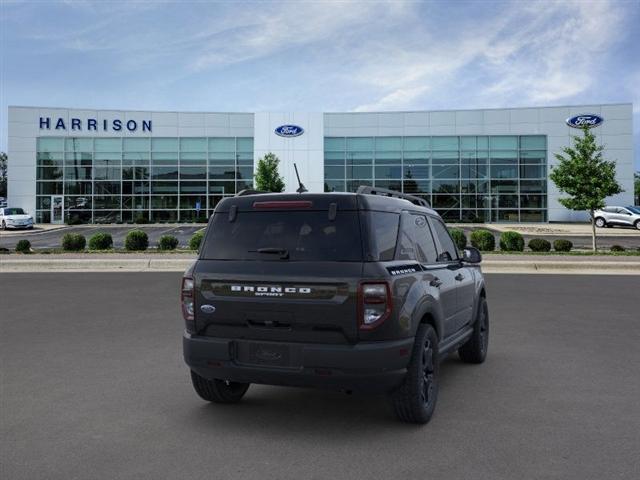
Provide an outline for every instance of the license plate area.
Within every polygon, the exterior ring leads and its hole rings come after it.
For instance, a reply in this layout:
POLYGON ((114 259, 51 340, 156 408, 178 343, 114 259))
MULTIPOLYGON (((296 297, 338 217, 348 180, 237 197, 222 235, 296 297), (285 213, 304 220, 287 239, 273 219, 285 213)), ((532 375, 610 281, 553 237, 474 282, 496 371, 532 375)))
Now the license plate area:
POLYGON ((283 368, 297 368, 300 364, 300 352, 289 344, 285 344, 274 342, 236 342, 236 363, 248 365, 283 368))

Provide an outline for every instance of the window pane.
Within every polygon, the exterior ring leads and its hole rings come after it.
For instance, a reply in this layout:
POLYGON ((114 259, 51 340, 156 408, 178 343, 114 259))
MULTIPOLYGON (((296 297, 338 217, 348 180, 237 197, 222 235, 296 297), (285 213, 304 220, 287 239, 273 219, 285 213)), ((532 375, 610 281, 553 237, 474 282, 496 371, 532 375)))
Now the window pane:
POLYGON ((240 137, 238 138, 237 139, 237 150, 238 152, 249 153, 253 154, 254 145, 254 141, 252 137, 246 137, 244 138, 240 137))
POLYGON ((412 224, 414 240, 416 247, 416 254, 417 260, 423 263, 435 263, 437 258, 435 243, 426 217, 421 215, 411 215, 408 217, 412 224))
POLYGON ((546 149, 546 136, 539 135, 535 136, 520 136, 520 148, 523 149, 533 150, 538 149, 546 149))
POLYGON ((521 163, 544 164, 546 164, 546 151, 521 151, 520 154, 521 163))
POLYGON ((63 175, 63 171, 61 168, 53 167, 37 167, 37 179, 42 180, 49 180, 62 179, 63 175))
POLYGON ((61 194, 63 193, 63 182, 37 182, 36 187, 36 193, 44 195, 61 194))
POLYGON ((520 165, 520 174, 521 178, 545 178, 545 166, 541 165, 520 165))
POLYGON ((457 248, 444 224, 439 220, 432 218, 431 220, 434 230, 434 234, 438 237, 441 249, 438 256, 438 261, 450 261, 458 259, 458 252, 457 248))
POLYGON ((209 152, 235 152, 235 138, 209 138, 209 152))
POLYGON ((324 142, 324 148, 325 152, 337 152, 345 150, 345 137, 325 137, 324 142))
POLYGON ((64 187, 64 192, 67 196, 69 194, 84 195, 91 195, 92 191, 92 182, 78 182, 72 181, 70 182, 65 182, 64 187))
POLYGON ((253 168, 251 167, 240 167, 236 169, 237 175, 237 179, 243 179, 252 180, 253 178, 253 168))
POLYGON ((122 148, 122 139, 118 138, 96 138, 94 141, 94 148, 96 152, 121 152, 122 148))
POLYGON ((371 179, 373 176, 373 170, 371 166, 355 166, 349 165, 346 169, 346 177, 349 179, 371 179))
POLYGON ((432 175, 434 179, 443 178, 449 178, 451 179, 459 177, 459 165, 445 166, 437 166, 433 165, 432 168, 432 175))
POLYGON ((93 151, 93 138, 65 138, 65 150, 71 152, 77 152, 84 151, 89 152, 93 151))
POLYGON ((324 170, 325 172, 325 178, 332 179, 343 179, 345 175, 345 171, 344 167, 340 166, 325 166, 324 170))
POLYGON ((393 260, 394 256, 398 231, 399 215, 395 213, 377 212, 372 211, 364 214, 367 219, 371 233, 369 236, 370 245, 369 246, 369 255, 371 261, 388 261, 393 260))
POLYGON ((432 137, 431 141, 432 145, 432 150, 435 151, 458 150, 459 148, 458 141, 458 137, 450 137, 442 136, 440 137, 432 137))
POLYGON ((347 165, 371 165, 373 162, 373 152, 347 152, 347 157, 346 161, 347 165))
POLYGON ((209 193, 226 194, 235 194, 235 181, 209 181, 209 193))
POLYGON ((397 179, 401 178, 401 166, 375 166, 375 175, 376 179, 397 179))
POLYGON ((402 149, 402 137, 375 137, 375 151, 397 151, 402 149))
POLYGON ((498 152, 492 152, 490 160, 491 164, 518 164, 518 151, 500 151, 498 152))
POLYGON ((430 183, 432 183, 432 193, 455 193, 459 192, 459 182, 456 180, 434 180, 430 183))
POLYGON ((180 167, 180 179, 206 179, 206 167, 180 167))
POLYGON ((462 136, 464 137, 460 137, 460 149, 463 150, 476 150, 477 148, 477 138, 474 136, 462 136))
POLYGON ((432 157, 432 164, 446 164, 451 165, 459 163, 459 156, 457 152, 433 152, 432 157))
POLYGON ((346 139, 347 143, 347 150, 354 151, 368 151, 373 150, 373 138, 369 137, 352 137, 346 139))
POLYGON ((430 137, 404 137, 404 151, 430 151, 430 137))
POLYGON ((402 156, 401 152, 397 151, 397 152, 393 151, 383 152, 375 151, 375 162, 377 165, 381 165, 395 164, 400 165, 402 156))
MULTIPOLYGON (((123 143, 125 152, 150 152, 150 138, 124 138, 123 143)), ((158 146, 162 146, 162 142, 160 142, 158 146)), ((159 140, 165 140, 163 139, 156 139, 159 140)))
POLYGON ((203 152, 203 153, 207 151, 207 140, 204 138, 180 138, 180 152, 203 152))
POLYGON ((422 179, 426 179, 430 178, 429 171, 429 166, 422 166, 408 165, 405 162, 404 167, 404 178, 422 179))
POLYGON ((38 151, 42 152, 46 152, 57 151, 62 152, 64 149, 64 138, 44 137, 39 137, 37 140, 37 147, 38 151))
POLYGON ((514 178, 518 178, 518 169, 517 165, 491 165, 491 179, 514 178))
POLYGON ((157 152, 178 152, 179 145, 178 144, 178 138, 152 138, 151 141, 152 151, 157 152))
POLYGON ((151 170, 151 177, 153 180, 170 179, 178 179, 178 167, 152 167, 151 170))
POLYGON ((119 195, 121 190, 121 186, 119 182, 94 182, 94 195, 119 195))
POLYGON ((206 194, 207 189, 206 182, 202 181, 184 181, 180 183, 180 194, 206 194))
POLYGON ((422 180, 423 181, 409 180, 403 180, 403 192, 411 194, 429 194, 431 191, 430 182, 422 180))
POLYGON ((518 149, 518 136, 491 136, 490 139, 490 146, 491 150, 509 150, 518 149))

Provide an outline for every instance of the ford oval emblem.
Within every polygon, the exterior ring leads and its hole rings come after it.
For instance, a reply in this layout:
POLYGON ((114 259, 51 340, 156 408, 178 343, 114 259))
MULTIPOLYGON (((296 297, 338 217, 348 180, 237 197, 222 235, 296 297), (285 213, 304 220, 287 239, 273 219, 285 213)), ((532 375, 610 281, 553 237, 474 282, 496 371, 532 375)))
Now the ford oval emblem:
POLYGON ((216 309, 213 305, 205 304, 200 306, 200 308, 203 313, 210 314, 214 313, 216 310, 216 309))
POLYGON ((599 126, 604 120, 601 116, 594 114, 580 114, 567 119, 566 122, 570 127, 577 128, 591 128, 599 126))
POLYGON ((302 127, 294 125, 283 125, 276 128, 275 132, 278 136, 285 137, 296 137, 301 135, 304 133, 304 129, 302 127))

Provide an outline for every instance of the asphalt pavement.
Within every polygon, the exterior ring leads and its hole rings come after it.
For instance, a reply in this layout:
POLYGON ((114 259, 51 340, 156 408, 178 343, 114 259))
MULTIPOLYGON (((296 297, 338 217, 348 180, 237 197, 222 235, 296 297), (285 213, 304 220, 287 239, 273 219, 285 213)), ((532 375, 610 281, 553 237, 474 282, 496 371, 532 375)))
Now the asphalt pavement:
POLYGON ((253 385, 241 404, 230 406, 209 405, 194 394, 181 355, 181 322, 178 301, 179 273, 63 273, 0 274, 0 353, 1 357, 0 478, 5 479, 354 479, 358 478, 527 479, 637 479, 640 474, 640 376, 639 276, 515 275, 487 275, 491 325, 490 356, 482 366, 465 365, 453 356, 443 364, 441 392, 435 416, 426 427, 397 423, 384 397, 253 385))

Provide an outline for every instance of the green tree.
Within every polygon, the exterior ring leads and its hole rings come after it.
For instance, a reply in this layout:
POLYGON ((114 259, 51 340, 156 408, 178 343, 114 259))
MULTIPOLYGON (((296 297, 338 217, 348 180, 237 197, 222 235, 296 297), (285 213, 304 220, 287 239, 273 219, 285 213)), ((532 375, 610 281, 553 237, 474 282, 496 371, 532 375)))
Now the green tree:
POLYGON ((597 251, 596 231, 594 220, 594 211, 605 206, 605 198, 623 191, 621 186, 617 182, 615 176, 615 162, 604 160, 602 156, 603 146, 596 144, 595 137, 588 128, 583 129, 584 136, 573 136, 574 147, 567 147, 562 150, 564 154, 554 154, 559 163, 552 168, 549 176, 561 192, 567 194, 568 197, 558 199, 562 205, 569 209, 579 211, 589 211, 592 229, 592 245, 593 251, 597 251))
POLYGON ((255 176, 255 185, 257 190, 269 192, 283 192, 285 185, 283 178, 279 175, 278 166, 280 161, 276 155, 272 153, 268 153, 259 159, 255 176))
POLYGON ((6 152, 0 152, 0 197, 7 197, 7 168, 8 158, 6 152))
POLYGON ((640 205, 640 172, 635 172, 634 175, 634 196, 635 202, 634 200, 635 205, 640 205))

